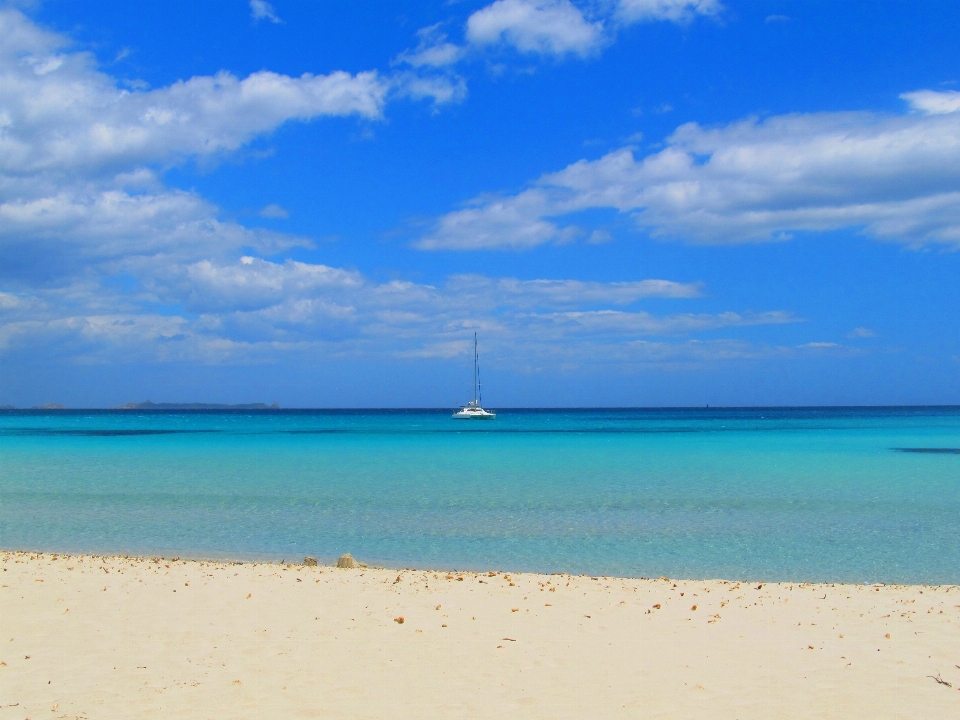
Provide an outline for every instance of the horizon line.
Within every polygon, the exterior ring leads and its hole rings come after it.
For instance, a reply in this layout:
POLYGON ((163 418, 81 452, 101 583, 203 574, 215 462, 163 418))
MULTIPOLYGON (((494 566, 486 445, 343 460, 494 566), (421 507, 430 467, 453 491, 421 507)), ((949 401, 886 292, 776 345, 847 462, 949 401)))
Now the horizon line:
MULTIPOLYGON (((85 407, 45 407, 41 406, 19 407, 8 405, 0 405, 0 412, 87 412, 91 411, 130 412, 220 412, 224 411, 270 413, 313 411, 336 412, 360 412, 367 411, 390 412, 405 412, 424 411, 445 412, 460 406, 396 406, 388 407, 378 406, 334 407, 281 407, 277 406, 247 407, 258 403, 157 403, 153 405, 206 405, 210 407, 150 407, 142 408, 117 406, 85 407)), ((856 404, 851 405, 835 404, 801 405, 683 405, 618 406, 614 405, 579 406, 496 406, 496 410, 523 411, 649 410, 757 410, 814 409, 923 409, 927 408, 960 409, 960 404, 942 403, 926 404, 856 404)))

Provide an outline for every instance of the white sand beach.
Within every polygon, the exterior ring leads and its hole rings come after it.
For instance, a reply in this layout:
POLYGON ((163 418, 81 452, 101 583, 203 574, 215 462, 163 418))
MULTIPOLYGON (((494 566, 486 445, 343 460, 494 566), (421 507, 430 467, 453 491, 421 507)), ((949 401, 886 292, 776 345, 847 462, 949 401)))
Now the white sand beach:
POLYGON ((960 718, 960 588, 630 579, 553 575, 316 567, 0 552, 0 720, 51 718, 553 718, 960 718))

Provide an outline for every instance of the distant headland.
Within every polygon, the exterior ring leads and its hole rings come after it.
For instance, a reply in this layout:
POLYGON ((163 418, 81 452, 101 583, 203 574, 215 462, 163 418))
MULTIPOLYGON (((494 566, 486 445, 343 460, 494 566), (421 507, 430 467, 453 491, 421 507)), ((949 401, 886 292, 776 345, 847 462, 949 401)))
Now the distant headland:
MULTIPOLYGON (((113 410, 277 410, 281 408, 278 403, 269 404, 261 403, 228 404, 212 403, 156 403, 149 401, 130 403, 109 408, 113 410)), ((50 403, 26 408, 30 410, 67 410, 66 406, 60 404, 50 403)), ((0 410, 21 410, 15 406, 5 404, 0 406, 0 410)))
POLYGON ((110 408, 120 410, 226 410, 271 410, 280 409, 279 403, 274 403, 270 405, 263 403, 229 404, 207 403, 155 403, 149 401, 131 403, 110 408))

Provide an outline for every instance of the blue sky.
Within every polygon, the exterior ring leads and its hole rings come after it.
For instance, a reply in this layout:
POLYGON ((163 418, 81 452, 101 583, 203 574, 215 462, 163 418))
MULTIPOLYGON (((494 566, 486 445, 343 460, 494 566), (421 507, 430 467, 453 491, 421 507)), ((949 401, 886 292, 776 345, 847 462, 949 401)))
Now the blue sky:
POLYGON ((450 406, 470 396, 472 334, 479 334, 489 406, 562 406, 960 403, 960 5, 940 2, 832 2, 700 0, 498 0, 494 2, 337 2, 97 3, 75 1, 0 3, 0 404, 93 407, 136 401, 278 402, 285 407, 450 406))

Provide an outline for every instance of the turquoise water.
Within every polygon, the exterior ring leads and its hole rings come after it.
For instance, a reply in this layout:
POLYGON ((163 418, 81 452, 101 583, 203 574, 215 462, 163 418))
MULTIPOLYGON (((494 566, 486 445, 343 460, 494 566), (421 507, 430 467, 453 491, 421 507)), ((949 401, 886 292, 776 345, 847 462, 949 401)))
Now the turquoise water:
POLYGON ((960 450, 960 416, 960 408, 502 411, 494 422, 452 421, 448 411, 115 412, 107 411, 0 411, 0 547, 12 549, 298 560, 308 554, 329 560, 348 550, 360 559, 392 566, 529 570, 633 576, 708 577, 874 582, 960 583, 960 450))

